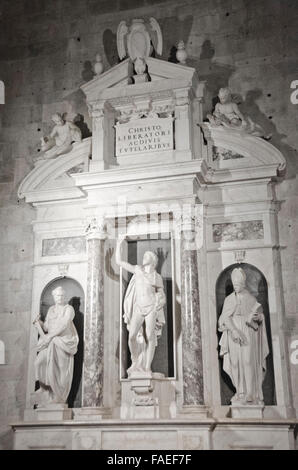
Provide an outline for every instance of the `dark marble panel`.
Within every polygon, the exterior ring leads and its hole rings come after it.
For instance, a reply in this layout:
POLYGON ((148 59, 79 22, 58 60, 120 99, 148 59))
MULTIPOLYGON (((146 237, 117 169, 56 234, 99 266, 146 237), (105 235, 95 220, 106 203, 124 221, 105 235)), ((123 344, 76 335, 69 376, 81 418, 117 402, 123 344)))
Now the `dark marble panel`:
POLYGON ((230 241, 249 240, 258 240, 264 238, 264 229, 262 220, 253 220, 251 221, 245 221, 229 223, 225 223, 215 224, 212 226, 213 230, 213 241, 216 242, 230 241))
POLYGON ((86 241, 84 237, 65 237, 63 238, 44 239, 42 242, 42 256, 49 256, 70 255, 74 255, 84 253, 86 250, 86 241))

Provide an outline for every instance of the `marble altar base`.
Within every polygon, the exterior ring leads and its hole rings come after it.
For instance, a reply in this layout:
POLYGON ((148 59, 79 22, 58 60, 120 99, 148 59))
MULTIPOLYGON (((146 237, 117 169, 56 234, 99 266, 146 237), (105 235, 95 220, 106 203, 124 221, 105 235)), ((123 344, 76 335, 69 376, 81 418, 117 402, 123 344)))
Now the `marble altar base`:
POLYGON ((44 422, 23 422, 12 424, 14 435, 14 450, 43 450, 47 449, 84 450, 175 450, 246 449, 264 449, 281 450, 294 449, 294 432, 295 420, 265 420, 216 419, 209 418, 200 420, 192 419, 128 420, 124 421, 117 419, 104 419, 100 421, 80 422, 72 420, 68 421, 44 422))

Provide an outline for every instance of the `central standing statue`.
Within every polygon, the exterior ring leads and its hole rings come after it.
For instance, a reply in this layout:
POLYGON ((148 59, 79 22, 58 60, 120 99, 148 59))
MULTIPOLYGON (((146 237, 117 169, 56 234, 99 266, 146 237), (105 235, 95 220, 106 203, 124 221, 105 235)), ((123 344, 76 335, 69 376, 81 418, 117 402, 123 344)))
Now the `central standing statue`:
POLYGON ((127 325, 129 332, 129 346, 131 357, 132 365, 127 371, 129 376, 134 372, 138 372, 151 373, 151 365, 157 343, 157 338, 161 335, 162 327, 165 322, 164 312, 163 308, 166 302, 162 278, 156 271, 156 267, 158 260, 155 253, 148 251, 144 254, 142 266, 136 265, 134 266, 121 260, 121 245, 124 239, 123 238, 117 241, 116 256, 116 263, 129 272, 133 274, 126 292, 124 303, 124 321, 127 325))

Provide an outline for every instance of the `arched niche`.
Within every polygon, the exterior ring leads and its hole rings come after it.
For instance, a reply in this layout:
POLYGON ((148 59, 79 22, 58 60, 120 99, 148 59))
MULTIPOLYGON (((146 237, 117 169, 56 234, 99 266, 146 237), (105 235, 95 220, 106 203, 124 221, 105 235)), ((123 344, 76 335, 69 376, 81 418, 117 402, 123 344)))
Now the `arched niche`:
POLYGON ((43 321, 45 319, 50 306, 54 304, 52 292, 57 286, 62 286, 66 293, 66 302, 73 306, 75 313, 74 322, 79 338, 78 350, 74 358, 74 369, 72 385, 67 402, 70 407, 81 407, 82 386, 81 381, 82 377, 84 342, 84 313, 85 305, 84 307, 85 298, 82 286, 74 279, 67 277, 53 279, 44 289, 41 295, 40 306, 40 315, 43 321))
MULTIPOLYGON (((258 302, 262 305, 264 314, 269 348, 269 354, 266 360, 266 373, 263 385, 263 389, 264 401, 267 406, 276 404, 273 360, 271 331, 269 306, 268 301, 268 288, 266 279, 262 272, 252 265, 247 263, 238 263, 229 266, 221 272, 217 280, 216 287, 217 321, 221 313, 225 298, 234 291, 231 279, 231 274, 233 269, 241 267, 244 271, 246 275, 246 286, 250 293, 255 296, 258 302)), ((219 355, 219 363, 221 398, 222 405, 229 405, 231 399, 235 392, 233 385, 230 378, 223 369, 223 360, 219 355)), ((218 343, 222 334, 217 331, 218 343)))

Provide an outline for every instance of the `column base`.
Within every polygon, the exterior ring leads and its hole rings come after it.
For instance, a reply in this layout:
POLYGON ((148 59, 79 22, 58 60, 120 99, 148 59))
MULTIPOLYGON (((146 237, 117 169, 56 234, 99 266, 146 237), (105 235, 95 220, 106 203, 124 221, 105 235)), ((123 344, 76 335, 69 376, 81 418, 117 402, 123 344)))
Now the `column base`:
POLYGON ((109 164, 103 160, 90 160, 89 167, 89 172, 99 172, 105 170, 109 168, 109 164))
POLYGON ((101 407, 84 407, 82 408, 77 408, 74 413, 74 418, 72 418, 76 421, 99 421, 103 419, 106 419, 111 417, 111 412, 109 409, 101 407))

